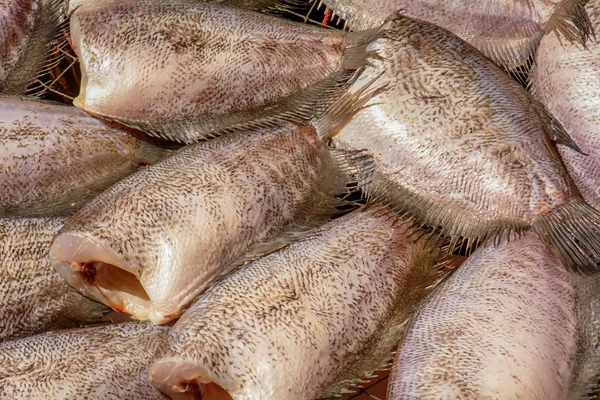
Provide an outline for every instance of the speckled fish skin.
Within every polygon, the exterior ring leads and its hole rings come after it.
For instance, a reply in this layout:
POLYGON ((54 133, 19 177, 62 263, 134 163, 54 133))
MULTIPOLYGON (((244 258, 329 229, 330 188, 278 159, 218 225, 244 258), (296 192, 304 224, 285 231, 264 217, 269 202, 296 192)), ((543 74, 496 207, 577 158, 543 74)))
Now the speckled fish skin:
POLYGON ((262 110, 292 96, 338 71, 342 65, 342 56, 348 37, 346 33, 289 21, 273 16, 224 5, 175 0, 131 0, 77 9, 71 16, 71 35, 81 64, 82 78, 81 91, 74 104, 90 113, 112 119, 168 139, 189 143, 207 137, 216 130, 230 126, 234 120, 246 121, 262 110))
POLYGON ((0 4, 0 93, 7 94, 24 94, 28 86, 37 78, 44 66, 44 61, 48 52, 49 44, 57 33, 60 22, 60 15, 62 4, 62 0, 2 0, 0 4))
MULTIPOLYGON (((555 35, 548 35, 542 40, 536 56, 536 65, 532 78, 532 93, 552 112, 578 144, 587 157, 565 146, 557 147, 570 174, 585 199, 596 208, 600 210, 600 43, 591 40, 586 49, 569 43, 555 35)), ((591 1, 586 8, 595 29, 600 29, 600 4, 596 1, 591 1)))
POLYGON ((168 158, 123 180, 88 204, 70 219, 54 242, 51 251, 52 262, 63 277, 81 292, 118 310, 129 313, 139 319, 150 319, 156 323, 164 323, 180 316, 183 307, 191 302, 216 274, 225 273, 241 258, 257 246, 279 238, 284 230, 312 224, 315 216, 335 211, 331 206, 335 195, 345 191, 345 172, 339 169, 334 156, 311 127, 285 127, 232 134, 186 147, 168 158))
POLYGON ((365 149, 374 157, 376 169, 364 186, 367 193, 414 217, 429 227, 441 227, 443 233, 455 238, 462 236, 473 241, 501 236, 507 229, 518 232, 533 228, 564 259, 569 267, 583 271, 596 271, 600 257, 600 214, 583 200, 560 160, 551 139, 570 144, 570 139, 560 126, 527 91, 474 48, 447 31, 430 24, 395 14, 383 25, 382 37, 369 45, 366 50, 378 55, 349 92, 380 75, 377 85, 387 86, 386 90, 372 98, 333 139, 333 145, 345 149, 365 149))
POLYGON ((149 363, 154 354, 164 343, 167 327, 154 327, 149 322, 131 322, 63 331, 53 332, 16 340, 0 343, 0 397, 8 399, 72 399, 157 400, 166 398, 148 382, 146 370, 149 363))
POLYGON ((72 214, 88 201, 116 182, 137 170, 141 164, 153 163, 170 152, 131 135, 125 131, 114 128, 73 107, 19 97, 0 97, 0 149, 0 194, 0 216, 6 217, 19 216, 32 217, 63 216, 72 214))
POLYGON ((31 335, 52 329, 72 327, 85 323, 100 322, 104 314, 110 310, 106 306, 84 297, 66 283, 51 266, 48 254, 54 236, 63 225, 65 220, 61 218, 41 218, 37 219, 19 218, 0 218, 0 341, 31 335))
POLYGON ((529 233, 517 240, 480 248, 428 296, 415 314, 398 349, 393 365, 388 392, 388 399, 531 399, 560 400, 573 398, 573 390, 587 373, 581 366, 598 353, 597 344, 598 332, 592 333, 588 328, 598 328, 598 277, 579 277, 563 267, 559 259, 533 234, 529 233), (577 282, 593 285, 595 293, 583 289, 577 282), (594 306, 589 302, 590 298, 596 298, 594 306), (597 311, 590 314, 590 306, 597 311))
POLYGON ((169 331, 167 352, 159 352, 149 368, 150 382, 173 399, 263 399, 294 400, 324 398, 339 394, 384 365, 389 359, 410 312, 427 290, 440 279, 440 271, 436 264, 439 252, 426 237, 388 211, 376 207, 363 212, 356 212, 330 222, 304 239, 241 268, 214 285, 202 295, 169 331))
POLYGON ((360 30, 379 27, 390 14, 399 10, 408 17, 427 21, 450 31, 477 48, 499 65, 511 70, 526 64, 533 54, 543 35, 555 30, 566 32, 570 40, 585 44, 592 31, 583 9, 585 0, 422 0, 402 1, 398 0, 323 0, 323 3, 332 9, 334 13, 345 19, 353 29, 360 30))

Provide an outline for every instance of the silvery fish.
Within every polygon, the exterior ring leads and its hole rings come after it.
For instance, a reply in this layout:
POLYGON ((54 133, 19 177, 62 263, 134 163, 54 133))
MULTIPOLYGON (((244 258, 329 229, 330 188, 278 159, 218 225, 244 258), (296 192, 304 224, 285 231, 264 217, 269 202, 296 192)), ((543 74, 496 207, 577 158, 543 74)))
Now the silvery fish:
MULTIPOLYGON (((574 139, 587 156, 565 146, 558 146, 559 152, 571 176, 586 200, 597 209, 600 209, 600 47, 597 41, 589 42, 587 50, 578 45, 566 43, 565 40, 555 35, 549 35, 543 38, 536 56, 535 68, 532 77, 532 93, 548 108, 574 139)), ((586 6, 594 28, 600 28, 600 3, 593 1, 586 6)))
POLYGON ((31 335, 52 329, 71 327, 84 323, 100 322, 103 316, 109 309, 103 305, 84 297, 66 283, 51 266, 48 254, 54 236, 63 225, 65 219, 59 218, 0 218, 0 342, 8 339, 31 335))
POLYGON ((167 328, 154 326, 146 322, 130 322, 105 326, 53 332, 16 340, 0 343, 0 399, 38 399, 157 400, 166 398, 147 381, 147 367, 155 352, 164 344, 167 328))
POLYGON ((96 119, 73 107, 25 98, 5 97, 0 99, 0 191, 0 216, 26 216, 30 217, 47 216, 62 216, 71 214, 106 188, 135 171, 142 165, 152 163, 167 155, 168 151, 96 119))
POLYGON ((7 94, 24 94, 29 86, 43 71, 46 57, 60 25, 63 0, 17 0, 13 1, 3 0, 0 4, 0 14, 2 18, 0 22, 0 93, 7 94))
POLYGON ((476 242, 499 238, 508 232, 518 234, 531 229, 564 260, 568 267, 581 271, 595 271, 600 263, 600 213, 584 201, 561 162, 552 141, 578 148, 559 123, 521 86, 473 47, 441 28, 396 14, 383 25, 380 38, 366 47, 368 52, 377 54, 348 92, 348 98, 353 99, 356 89, 377 77, 376 87, 384 88, 370 100, 332 140, 337 148, 367 151, 375 161, 374 173, 363 174, 365 193, 384 202, 431 228, 438 228, 456 241, 461 236, 471 245, 476 242))
POLYGON ((390 377, 388 399, 528 399, 561 400, 575 398, 594 372, 600 351, 597 346, 600 335, 600 281, 598 277, 580 276, 564 268, 559 258, 531 232, 509 244, 504 240, 497 248, 490 244, 480 248, 430 294, 415 313, 398 348, 390 377))
POLYGON ((305 400, 335 396, 347 391, 373 372, 385 366, 412 310, 424 295, 442 276, 436 263, 440 253, 424 235, 386 210, 377 207, 360 212, 355 212, 333 221, 312 233, 309 237, 243 267, 214 285, 198 298, 192 306, 169 331, 167 350, 159 352, 149 368, 149 378, 152 384, 172 398, 305 400))
POLYGON ((334 196, 339 193, 345 193, 352 164, 360 161, 362 154, 331 152, 312 127, 286 126, 234 133, 186 147, 160 162, 140 171, 121 181, 89 203, 70 219, 53 243, 50 255, 53 264, 65 280, 86 295, 140 319, 149 319, 158 324, 177 318, 214 277, 229 271, 248 257, 263 254, 258 248, 271 249, 309 228, 322 223, 335 213, 339 201, 334 196))
POLYGON ((544 34, 558 32, 571 42, 585 44, 590 35, 594 32, 584 8, 586 0, 413 0, 409 1, 395 0, 321 0, 335 14, 346 20, 352 29, 359 30, 379 27, 390 14, 399 10, 408 17, 426 21, 446 29, 474 46, 499 65, 509 70, 513 70, 528 63, 544 34))
POLYGON ((313 116, 327 100, 337 97, 338 89, 347 79, 342 71, 359 69, 364 63, 363 44, 368 42, 368 35, 328 30, 240 8, 218 4, 181 0, 126 0, 79 8, 71 15, 71 37, 80 62, 82 77, 81 90, 74 102, 76 106, 93 114, 117 121, 167 139, 188 143, 233 130, 259 125, 263 126, 280 119, 303 121, 313 116))

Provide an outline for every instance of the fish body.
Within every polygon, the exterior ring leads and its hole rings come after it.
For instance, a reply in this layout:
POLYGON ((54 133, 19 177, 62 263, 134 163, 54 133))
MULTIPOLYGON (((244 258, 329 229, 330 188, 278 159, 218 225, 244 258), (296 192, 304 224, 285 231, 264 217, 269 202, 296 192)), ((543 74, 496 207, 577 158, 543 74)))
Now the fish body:
POLYGON ((0 93, 7 94, 25 94, 28 87, 42 72, 46 56, 50 47, 50 43, 55 39, 60 24, 63 2, 59 0, 3 0, 0 4, 0 93))
POLYGON ((0 343, 0 397, 8 399, 112 399, 151 400, 166 399, 161 393, 149 384, 146 371, 147 366, 153 355, 163 344, 167 329, 163 327, 156 327, 147 322, 130 322, 103 326, 53 332, 11 341, 0 343))
MULTIPOLYGON (((600 210, 600 115, 598 108, 600 101, 600 43, 591 40, 586 49, 575 44, 571 44, 556 35, 547 35, 543 39, 536 55, 536 62, 531 82, 533 95, 548 108, 574 139, 585 155, 565 146, 558 146, 559 152, 571 176, 586 200, 596 208, 600 210)), ((600 4, 596 1, 590 1, 586 7, 594 28, 600 28, 600 4)))
POLYGON ((448 30, 477 48, 496 63, 509 70, 513 70, 528 63, 544 34, 556 31, 563 33, 570 41, 584 44, 593 31, 584 9, 586 1, 578 0, 419 0, 404 1, 398 0, 323 0, 324 5, 332 9, 334 13, 347 21, 352 29, 359 30, 379 27, 390 14, 399 10, 406 16, 429 22, 448 30))
POLYGON ((14 97, 0 98, 0 146, 2 150, 0 157, 0 216, 9 217, 16 216, 37 217, 70 215, 89 200, 114 183, 137 170, 141 164, 153 163, 166 155, 168 151, 137 138, 122 130, 110 126, 73 107, 31 99, 14 97))
POLYGON ((64 224, 64 218, 0 218, 0 342, 10 339, 31 335, 52 329, 72 327, 85 323, 101 322, 102 316, 110 309, 101 304, 84 297, 66 283, 51 266, 48 254, 54 236, 64 224))
POLYGON ((71 36, 81 64, 82 80, 81 91, 74 104, 90 113, 114 120, 164 138, 188 143, 213 136, 214 132, 282 111, 275 106, 287 99, 294 104, 287 106, 289 113, 312 112, 315 96, 323 98, 326 87, 311 88, 336 73, 342 66, 348 35, 343 32, 323 29, 244 9, 220 4, 172 0, 131 0, 78 8, 71 16, 71 36))
POLYGON ((249 255, 262 253, 256 247, 271 248, 285 237, 289 238, 335 213, 335 195, 346 192, 346 165, 323 143, 311 127, 280 127, 235 133, 185 147, 162 161, 138 172, 118 183, 88 204, 70 219, 54 242, 51 251, 52 262, 62 276, 81 292, 118 310, 129 313, 139 319, 150 319, 156 323, 163 323, 178 317, 186 306, 199 294, 214 277, 227 272, 249 255))
POLYGON ((380 38, 366 48, 378 56, 355 83, 350 92, 375 78, 384 90, 371 99, 332 140, 335 146, 342 149, 365 150, 374 158, 375 171, 365 175, 363 187, 368 195, 392 205, 401 212, 413 216, 416 220, 453 238, 463 237, 473 242, 499 237, 508 231, 519 232, 532 229, 574 269, 591 271, 596 269, 600 258, 600 214, 585 202, 560 161, 552 140, 577 148, 561 126, 527 91, 474 48, 449 32, 430 24, 396 14, 387 21, 380 38))
POLYGON ((503 241, 497 248, 490 244, 480 248, 430 294, 415 313, 399 346, 393 365, 388 392, 388 399, 437 399, 442 398, 465 399, 574 399, 574 389, 589 377, 585 365, 597 358, 598 320, 598 278, 578 276, 562 266, 559 258, 531 233, 509 243, 503 241))
POLYGON ((169 332, 167 350, 158 354, 149 369, 150 382, 173 399, 186 398, 193 393, 200 399, 309 399, 334 397, 353 387, 374 371, 385 366, 412 309, 428 289, 440 279, 440 272, 434 267, 440 252, 410 224, 403 223, 389 211, 374 208, 366 211, 355 212, 330 222, 304 239, 241 268, 214 285, 198 298, 169 332))

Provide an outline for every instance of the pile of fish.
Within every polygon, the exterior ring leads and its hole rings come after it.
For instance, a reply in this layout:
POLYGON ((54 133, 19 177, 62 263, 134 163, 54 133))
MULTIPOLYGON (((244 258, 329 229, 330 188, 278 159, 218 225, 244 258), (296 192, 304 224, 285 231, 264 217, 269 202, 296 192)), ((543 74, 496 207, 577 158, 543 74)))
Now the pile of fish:
POLYGON ((4 4, 0 32, 0 332, 0 399, 117 399, 294 400, 329 399, 355 392, 379 371, 391 368, 388 399, 591 399, 600 396, 600 60, 600 0, 332 0, 310 5, 344 19, 349 29, 339 30, 287 20, 281 15, 302 3, 271 0, 22 0, 4 4), (41 99, 30 91, 41 76, 61 65, 49 53, 70 47, 79 60, 80 90, 70 105, 41 99), (131 315, 128 322, 112 323, 114 312, 131 315))

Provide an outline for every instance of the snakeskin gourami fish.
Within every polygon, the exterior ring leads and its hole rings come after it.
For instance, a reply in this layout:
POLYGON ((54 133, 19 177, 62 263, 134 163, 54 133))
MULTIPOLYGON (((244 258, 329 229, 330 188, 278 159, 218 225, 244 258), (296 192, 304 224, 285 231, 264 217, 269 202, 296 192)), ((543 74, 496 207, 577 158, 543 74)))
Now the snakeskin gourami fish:
POLYGON ((80 7, 71 15, 71 36, 80 61, 82 77, 81 91, 73 103, 78 107, 96 115, 108 118, 170 140, 189 143, 240 127, 271 125, 274 120, 286 119, 301 122, 313 116, 328 99, 335 99, 346 78, 344 71, 357 69, 364 64, 364 43, 368 42, 369 34, 352 34, 308 25, 240 8, 219 4, 178 0, 129 0, 80 7))
POLYGON ((66 283, 51 266, 48 254, 52 240, 65 221, 63 218, 0 218, 0 341, 31 335, 52 329, 71 327, 85 323, 100 322, 103 316, 109 309, 101 304, 84 297, 66 283))
POLYGON ((30 217, 70 215, 92 198, 111 185, 135 171, 142 165, 155 162, 170 152, 137 138, 122 130, 110 126, 73 107, 25 98, 5 97, 0 99, 0 191, 0 216, 26 216, 30 217))
POLYGON ((413 217, 420 223, 439 230, 456 240, 461 236, 471 243, 499 238, 508 231, 517 233, 532 229, 560 256, 568 267, 581 271, 595 271, 600 263, 600 213, 585 202, 561 162, 553 141, 578 148, 560 124, 526 90, 470 45, 441 28, 397 14, 385 23, 379 39, 367 46, 367 52, 378 54, 350 89, 348 96, 352 98, 356 88, 377 78, 375 85, 384 88, 336 134, 333 130, 332 143, 339 149, 364 150, 374 158, 375 170, 364 175, 363 188, 367 194, 413 217))
POLYGON ((331 151, 311 127, 285 126, 234 133, 186 147, 160 162, 140 171, 121 181, 89 203, 70 219, 53 243, 51 257, 53 264, 66 280, 83 293, 120 311, 129 313, 139 319, 149 319, 156 323, 164 323, 176 318, 214 277, 228 272, 245 259, 262 254, 263 249, 273 249, 302 232, 325 221, 336 212, 335 206, 341 203, 334 196, 345 192, 355 163, 361 164, 361 154, 331 151))
MULTIPOLYGON (((594 40, 585 49, 575 44, 570 44, 556 35, 547 35, 542 41, 536 56, 536 66, 532 75, 532 92, 552 113, 574 139, 585 155, 565 146, 558 146, 559 152, 571 176, 586 200, 597 209, 600 209, 600 127, 600 43, 594 40)), ((586 7, 595 30, 600 27, 600 4, 596 1, 591 1, 586 7)))
POLYGON ((504 241, 497 247, 490 244, 480 248, 430 294, 414 314, 396 354, 388 388, 388 399, 429 399, 450 398, 473 399, 574 399, 585 392, 586 383, 597 369, 600 313, 599 291, 600 281, 597 277, 581 276, 565 269, 559 258, 531 232, 510 243, 504 241))
POLYGON ((346 20, 352 29, 359 30, 379 27, 390 14, 399 10, 408 17, 426 21, 446 29, 469 43, 489 57, 497 64, 508 70, 513 70, 528 63, 544 35, 555 31, 561 34, 569 41, 584 44, 594 32, 584 8, 586 0, 413 0, 409 1, 393 0, 321 0, 337 15, 346 20))
POLYGON ((148 382, 146 369, 148 364, 156 351, 164 344, 167 328, 153 326, 148 322, 130 322, 103 326, 53 332, 11 341, 0 343, 0 397, 8 399, 66 399, 157 400, 166 398, 148 382))
POLYGON ((355 212, 330 222, 304 239, 241 268, 214 285, 198 298, 191 307, 169 331, 167 350, 159 352, 149 368, 150 382, 173 399, 264 399, 293 400, 327 398, 342 394, 386 364, 410 313, 423 296, 441 277, 437 260, 440 253, 427 238, 387 210, 375 207, 361 212, 355 212))

